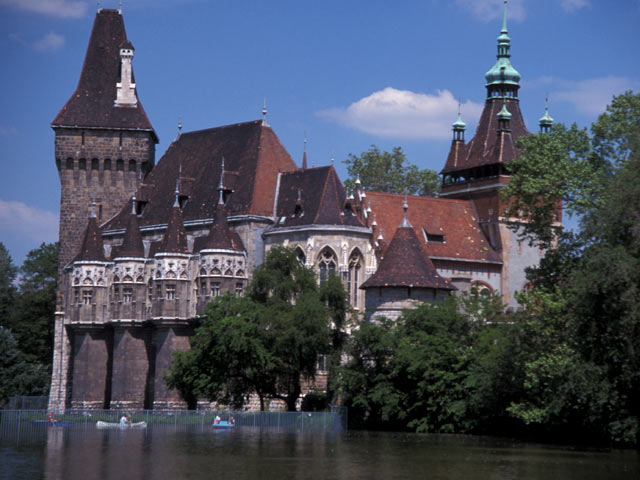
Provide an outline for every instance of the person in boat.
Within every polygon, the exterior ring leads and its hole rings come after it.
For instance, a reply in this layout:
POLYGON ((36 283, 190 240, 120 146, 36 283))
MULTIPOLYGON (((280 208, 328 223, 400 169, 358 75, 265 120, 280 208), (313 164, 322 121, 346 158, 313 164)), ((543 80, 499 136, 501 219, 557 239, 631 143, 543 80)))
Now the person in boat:
POLYGON ((48 422, 50 423, 54 423, 58 421, 53 417, 53 413, 51 412, 49 412, 48 415, 48 422))
POLYGON ((235 425, 235 419, 232 415, 229 419, 229 422, 228 423, 232 424, 230 425, 235 425))
POLYGON ((214 424, 216 424, 216 425, 220 423, 221 419, 217 414, 214 420, 214 424))
POLYGON ((130 419, 125 415, 123 415, 120 420, 120 425, 130 425, 131 423, 130 419))

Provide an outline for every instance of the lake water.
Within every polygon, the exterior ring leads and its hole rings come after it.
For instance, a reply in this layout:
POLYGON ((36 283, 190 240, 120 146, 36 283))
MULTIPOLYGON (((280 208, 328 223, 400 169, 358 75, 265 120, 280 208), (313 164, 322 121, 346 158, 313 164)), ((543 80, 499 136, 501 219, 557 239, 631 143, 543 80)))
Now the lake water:
POLYGON ((28 479, 35 478, 76 480, 95 479, 279 479, 490 479, 494 480, 513 479, 640 479, 640 455, 635 451, 592 451, 526 443, 486 437, 351 432, 337 433, 285 433, 272 430, 244 427, 229 431, 215 431, 209 427, 180 432, 167 426, 151 426, 145 430, 97 430, 94 425, 70 428, 50 427, 40 435, 0 439, 0 479, 28 479))

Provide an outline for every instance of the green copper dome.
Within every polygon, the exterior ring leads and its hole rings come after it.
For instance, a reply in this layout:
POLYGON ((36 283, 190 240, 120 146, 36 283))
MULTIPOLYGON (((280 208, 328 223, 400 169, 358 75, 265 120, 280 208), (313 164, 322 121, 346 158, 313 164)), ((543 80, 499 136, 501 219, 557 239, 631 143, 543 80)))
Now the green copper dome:
POLYGON ((498 38, 498 49, 497 60, 495 64, 485 75, 486 82, 487 86, 497 84, 505 84, 518 85, 521 77, 519 72, 510 64, 510 39, 507 28, 507 2, 505 0, 504 5, 504 12, 502 29, 498 38))
POLYGON ((539 119, 539 124, 542 126, 548 126, 552 125, 554 121, 552 117, 549 115, 548 110, 548 106, 547 108, 546 106, 544 115, 539 119))
POLYGON ((460 114, 458 114, 458 118, 457 119, 452 125, 453 129, 456 130, 463 130, 466 128, 466 124, 462 119, 460 114))

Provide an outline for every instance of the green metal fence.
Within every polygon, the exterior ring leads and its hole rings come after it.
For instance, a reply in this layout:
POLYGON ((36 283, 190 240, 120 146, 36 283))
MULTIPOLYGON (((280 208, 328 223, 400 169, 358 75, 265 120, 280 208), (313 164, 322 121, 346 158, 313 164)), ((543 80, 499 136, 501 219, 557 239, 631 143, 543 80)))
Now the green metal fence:
POLYGON ((47 430, 51 428, 77 430, 95 429, 98 421, 117 424, 122 416, 126 414, 133 423, 146 422, 147 428, 167 428, 173 431, 210 431, 216 429, 213 424, 216 417, 229 422, 233 416, 235 429, 265 429, 284 432, 319 433, 337 433, 347 429, 346 407, 332 407, 331 411, 323 412, 252 411, 232 411, 228 410, 210 411, 176 410, 68 410, 61 414, 54 415, 50 420, 48 410, 0 410, 0 441, 20 437, 46 437, 47 430))

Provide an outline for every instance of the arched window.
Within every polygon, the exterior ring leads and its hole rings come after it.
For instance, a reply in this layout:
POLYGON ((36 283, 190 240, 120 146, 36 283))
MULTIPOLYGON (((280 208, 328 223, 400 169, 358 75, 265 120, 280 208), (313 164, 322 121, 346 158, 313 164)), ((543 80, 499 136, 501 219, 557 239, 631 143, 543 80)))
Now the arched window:
POLYGON ((362 275, 363 259, 361 253, 356 248, 352 253, 349 259, 348 269, 347 273, 346 284, 349 300, 352 306, 357 308, 358 304, 358 288, 362 280, 362 275))
POLYGON ((490 295, 493 291, 493 290, 490 285, 485 282, 477 280, 473 281, 471 285, 472 291, 475 290, 476 293, 480 295, 490 295))
POLYGON ((307 264, 306 263, 306 256, 302 248, 298 247, 296 249, 296 256, 299 262, 303 265, 307 264))
POLYGON ((86 159, 82 158, 79 161, 79 169, 82 170, 86 170, 86 159))
POLYGON ((122 159, 118 159, 116 162, 116 170, 119 171, 124 171, 124 162, 122 159))
POLYGON ((111 169, 111 159, 105 159, 104 162, 104 167, 103 167, 105 171, 110 171, 111 169))
POLYGON ((99 170, 99 161, 97 158, 93 158, 91 162, 91 169, 96 171, 99 170))
POLYGON ((136 170, 136 161, 132 159, 132 160, 129 161, 129 171, 131 172, 135 172, 136 170))
POLYGON ((318 260, 318 267, 319 273, 320 285, 323 285, 327 280, 330 274, 335 273, 337 268, 337 258, 335 254, 331 249, 327 247, 320 254, 318 260))

